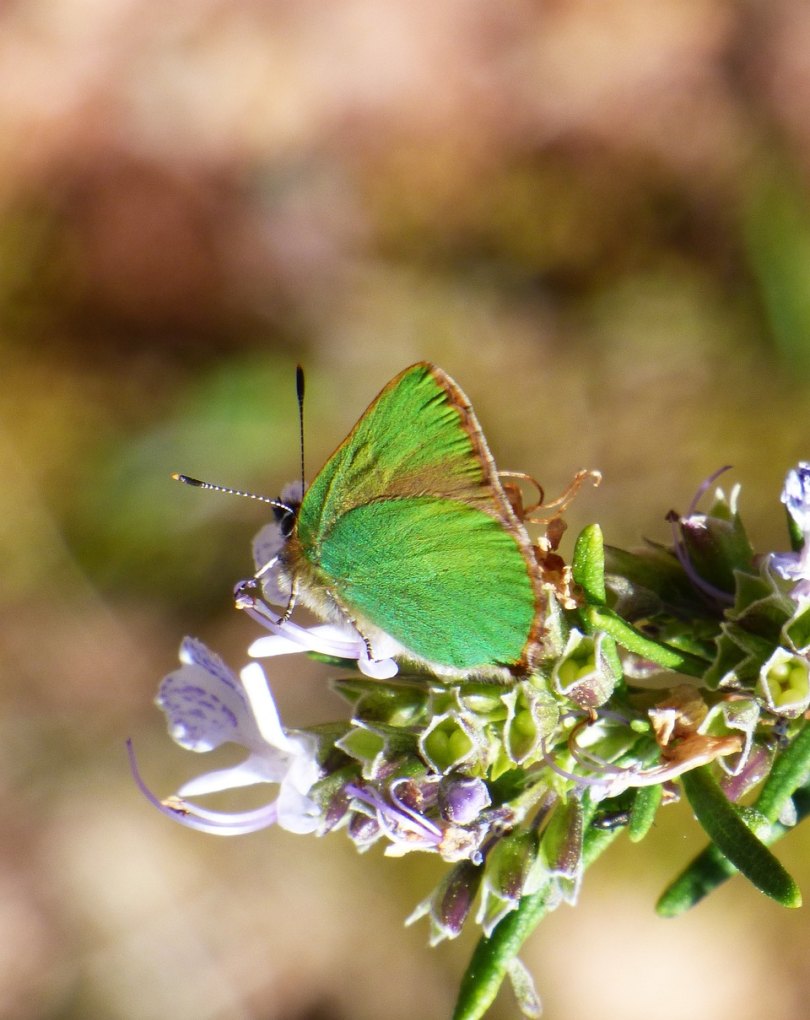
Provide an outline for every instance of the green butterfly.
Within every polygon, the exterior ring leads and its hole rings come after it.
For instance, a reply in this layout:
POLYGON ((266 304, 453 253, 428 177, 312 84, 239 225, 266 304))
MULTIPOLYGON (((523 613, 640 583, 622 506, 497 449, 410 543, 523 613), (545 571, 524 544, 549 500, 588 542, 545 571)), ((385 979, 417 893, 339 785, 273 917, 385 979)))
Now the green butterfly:
MULTIPOLYGON (((247 588, 270 579, 276 597, 287 591, 288 605, 281 622, 288 618, 298 598, 322 617, 340 624, 349 621, 365 640, 369 658, 374 659, 375 645, 389 655, 428 665, 437 674, 492 677, 530 672, 539 658, 544 633, 542 571, 527 532, 506 494, 469 400, 454 381, 437 366, 422 361, 402 371, 379 394, 304 493, 294 483, 285 502, 175 474, 176 479, 195 486, 245 496, 273 504, 278 518, 266 559, 247 588)), ((580 472, 568 492, 574 492, 587 472, 580 472)), ((299 373, 299 401, 303 393, 303 376, 299 373)), ((563 504, 568 496, 545 507, 563 504)))
POLYGON ((467 397, 449 376, 431 363, 418 363, 402 371, 381 391, 305 492, 289 536, 279 554, 277 569, 293 593, 324 619, 353 622, 373 652, 375 639, 393 638, 400 647, 394 654, 451 675, 529 672, 538 658, 543 632, 541 574, 528 534, 505 494, 480 427, 467 397))

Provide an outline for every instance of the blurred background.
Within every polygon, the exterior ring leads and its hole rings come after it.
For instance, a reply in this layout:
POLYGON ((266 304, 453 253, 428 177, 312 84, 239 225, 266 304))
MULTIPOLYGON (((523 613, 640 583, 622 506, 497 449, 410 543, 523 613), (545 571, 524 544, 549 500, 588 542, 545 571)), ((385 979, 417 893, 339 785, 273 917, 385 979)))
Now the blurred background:
MULTIPOLYGON (((723 463, 743 485, 743 514, 760 550, 786 546, 778 496, 785 470, 810 451, 810 8, 800 0, 728 3, 721 0, 509 0, 226 0, 10 0, 0 6, 0 797, 0 1016, 18 1019, 349 1020, 447 1018, 475 933, 430 952, 425 923, 405 930, 401 922, 444 872, 436 860, 359 857, 342 833, 319 840, 271 831, 226 841, 175 827, 140 798, 128 771, 123 741, 132 736, 146 780, 163 796, 210 764, 172 745, 153 698, 185 632, 200 636, 238 668, 256 629, 232 609, 231 584, 251 571, 250 538, 266 518, 260 506, 174 486, 174 469, 273 495, 298 472, 294 364, 307 368, 307 461, 312 476, 382 385, 411 361, 430 358, 456 377, 473 401, 500 467, 530 471, 555 495, 581 466, 603 470, 602 488, 583 490, 569 516, 572 530, 598 519, 614 545, 666 537, 664 513, 686 507, 699 482, 723 463)), ((810 913, 783 911, 737 880, 681 921, 656 919, 654 897, 702 841, 685 807, 670 807, 642 847, 620 839, 587 879, 577 909, 562 908, 541 927, 525 952, 551 1018, 806 1017, 810 913)), ((289 726, 343 717, 324 666, 279 659, 269 675, 289 726)), ((809 891, 808 840, 796 833, 778 851, 809 891)), ((517 1016, 508 992, 491 1012, 493 1020, 517 1016)))

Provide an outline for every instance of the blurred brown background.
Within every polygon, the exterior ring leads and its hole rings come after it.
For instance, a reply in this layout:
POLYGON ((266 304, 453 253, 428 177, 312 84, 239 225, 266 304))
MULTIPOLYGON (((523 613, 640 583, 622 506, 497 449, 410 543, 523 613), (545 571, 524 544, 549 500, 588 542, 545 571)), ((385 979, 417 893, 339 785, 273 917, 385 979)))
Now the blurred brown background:
MULTIPOLYGON (((172 469, 273 494, 295 474, 298 456, 293 367, 300 360, 308 371, 307 456, 312 475, 380 387, 410 361, 431 358, 455 376, 473 399, 500 467, 530 470, 555 494, 580 466, 603 469, 603 487, 583 492, 570 516, 573 528, 597 518, 616 545, 665 535, 663 514, 686 506, 698 482, 723 463, 734 464, 750 529, 762 549, 785 546, 778 493, 787 467, 810 454, 810 8, 800 0, 726 3, 719 0, 506 0, 183 0, 13 0, 0 6, 0 670, 0 1016, 129 1020, 443 1020, 475 937, 428 951, 426 927, 400 924, 443 872, 436 860, 359 857, 341 833, 320 841, 272 831, 225 841, 175 827, 141 800, 128 773, 123 740, 133 736, 146 779, 163 795, 209 764, 173 746, 152 698, 186 631, 201 636, 238 668, 255 629, 231 608, 230 585, 250 570, 249 539, 263 521, 261 507, 173 486, 172 469)), ((803 1018, 809 993, 810 913, 787 913, 736 881, 685 919, 663 922, 651 912, 655 896, 700 841, 688 810, 671 807, 643 847, 620 840, 586 882, 578 909, 563 908, 539 930, 526 952, 551 1018, 803 1018)), ((269 671, 287 723, 335 718, 343 706, 324 690, 329 671, 293 658, 269 671)), ((779 851, 809 891, 801 832, 779 851)), ((491 1013, 494 1020, 517 1015, 508 993, 491 1013)))

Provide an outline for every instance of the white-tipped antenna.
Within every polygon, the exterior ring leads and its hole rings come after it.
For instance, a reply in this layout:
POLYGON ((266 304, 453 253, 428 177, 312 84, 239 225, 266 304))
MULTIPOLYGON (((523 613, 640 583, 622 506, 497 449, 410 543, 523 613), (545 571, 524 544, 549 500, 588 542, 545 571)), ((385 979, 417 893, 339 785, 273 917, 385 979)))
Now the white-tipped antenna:
POLYGON ((301 473, 301 490, 302 498, 306 488, 305 462, 304 443, 304 408, 305 378, 303 368, 299 363, 296 368, 296 388, 299 416, 300 465, 301 473))
POLYGON ((294 508, 279 500, 258 494, 197 479, 187 475, 175 472, 170 476, 175 480, 191 486, 223 493, 247 498, 265 503, 282 510, 294 517, 295 513, 294 508))

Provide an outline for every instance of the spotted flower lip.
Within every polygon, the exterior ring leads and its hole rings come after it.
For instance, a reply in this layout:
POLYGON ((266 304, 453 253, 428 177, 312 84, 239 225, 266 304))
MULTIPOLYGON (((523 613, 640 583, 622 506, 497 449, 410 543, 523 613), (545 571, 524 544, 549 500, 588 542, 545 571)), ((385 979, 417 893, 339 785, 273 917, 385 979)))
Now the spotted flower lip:
POLYGON ((176 794, 162 802, 150 791, 139 774, 131 747, 130 758, 135 779, 145 796, 162 811, 183 824, 199 830, 222 835, 235 835, 255 831, 274 823, 294 833, 313 833, 321 824, 321 808, 307 795, 320 774, 315 758, 316 740, 312 735, 284 731, 262 668, 253 662, 236 675, 200 641, 186 637, 180 649, 181 667, 163 679, 156 701, 167 717, 170 735, 182 747, 199 753, 211 751, 227 743, 241 744, 249 753, 246 759, 236 766, 205 773, 184 784, 176 794), (251 811, 233 813, 208 810, 185 799, 261 783, 279 784, 277 800, 251 811))

